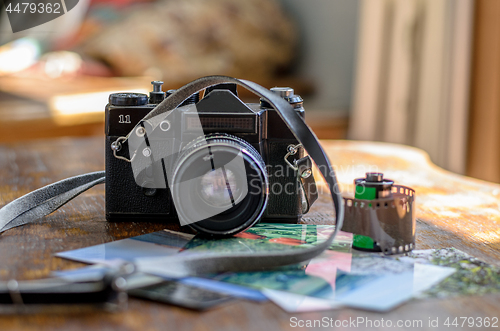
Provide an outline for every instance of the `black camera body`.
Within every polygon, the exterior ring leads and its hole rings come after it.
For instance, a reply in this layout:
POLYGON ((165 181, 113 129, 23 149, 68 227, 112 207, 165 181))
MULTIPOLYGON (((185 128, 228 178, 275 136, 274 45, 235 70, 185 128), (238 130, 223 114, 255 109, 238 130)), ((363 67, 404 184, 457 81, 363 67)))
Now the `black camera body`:
MULTIPOLYGON (((304 209, 303 202, 304 198, 300 188, 297 171, 288 164, 303 157, 304 152, 298 141, 274 108, 262 99, 259 103, 245 103, 237 95, 236 84, 221 84, 205 90, 203 99, 196 94, 189 98, 169 116, 175 116, 175 127, 167 119, 158 125, 162 138, 149 143, 153 148, 162 148, 183 156, 183 151, 192 147, 198 137, 196 133, 191 132, 191 116, 196 114, 208 141, 220 142, 229 139, 228 143, 237 143, 252 151, 249 155, 265 166, 262 177, 267 176, 266 183, 262 185, 267 200, 259 205, 263 210, 257 217, 263 222, 296 223, 301 219, 304 209)), ((124 159, 116 158, 113 151, 113 144, 120 137, 126 136, 135 126, 173 90, 166 93, 161 91, 161 82, 153 82, 154 90, 149 95, 134 93, 118 93, 110 95, 105 111, 106 154, 105 159, 106 180, 105 184, 106 216, 107 221, 145 221, 158 220, 163 221, 176 220, 179 216, 174 205, 169 187, 159 189, 146 185, 139 185, 129 162, 123 160, 132 158, 126 147, 122 148, 119 153, 124 159)), ((287 100, 300 115, 304 116, 303 100, 289 88, 275 88, 270 89, 287 100)), ((159 170, 176 167, 176 160, 157 162, 159 170)), ((199 231, 217 234, 219 230, 226 233, 222 228, 215 232, 194 226, 199 231)), ((240 210, 234 219, 249 217, 240 210)), ((131 156, 136 158, 148 156, 144 151, 131 156)), ((201 202, 190 201, 193 209, 201 202)), ((252 224, 244 223, 247 228, 259 220, 252 220, 252 224)), ((252 171, 252 164, 246 171, 252 171)), ((134 132, 139 135, 145 132, 134 132)))

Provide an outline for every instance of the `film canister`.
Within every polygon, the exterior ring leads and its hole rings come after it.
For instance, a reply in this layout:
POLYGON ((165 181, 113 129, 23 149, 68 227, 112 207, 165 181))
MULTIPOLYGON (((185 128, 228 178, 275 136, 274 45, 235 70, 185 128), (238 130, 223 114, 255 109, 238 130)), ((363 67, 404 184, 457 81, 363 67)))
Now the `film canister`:
MULTIPOLYGON (((392 197, 392 188, 394 181, 383 178, 383 173, 367 172, 365 178, 359 178, 354 180, 355 188, 355 199, 366 200, 372 200, 392 197)), ((368 236, 354 234, 353 241, 353 248, 364 251, 381 252, 381 249, 377 242, 368 236)))

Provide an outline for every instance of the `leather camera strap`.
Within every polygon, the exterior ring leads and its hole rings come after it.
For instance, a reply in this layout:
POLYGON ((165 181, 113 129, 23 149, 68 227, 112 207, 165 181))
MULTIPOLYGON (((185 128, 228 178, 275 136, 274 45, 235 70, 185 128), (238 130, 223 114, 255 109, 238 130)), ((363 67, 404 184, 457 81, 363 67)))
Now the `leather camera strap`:
POLYGON ((27 194, 11 202, 0 209, 0 232, 35 221, 51 213, 83 192, 98 184, 104 183, 105 179, 105 171, 99 171, 68 178, 41 188, 27 194))
MULTIPOLYGON (((336 228, 326 240, 312 247, 286 251, 260 252, 213 253, 209 252, 195 253, 187 251, 171 256, 138 262, 139 270, 152 273, 156 270, 164 275, 164 266, 168 264, 171 275, 177 277, 207 273, 215 273, 229 271, 243 271, 260 270, 307 261, 313 258, 331 246, 334 238, 342 226, 344 215, 343 202, 336 179, 335 173, 326 155, 317 138, 301 117, 292 107, 289 103, 269 90, 253 82, 222 76, 209 76, 194 81, 177 90, 151 111, 136 127, 147 121, 154 127, 158 124, 152 123, 157 116, 168 112, 176 108, 192 95, 214 85, 229 83, 240 85, 264 99, 275 108, 319 169, 327 184, 332 198, 336 216, 336 228)), ((66 179, 34 191, 8 204, 0 210, 0 233, 13 227, 32 222, 52 212, 81 193, 104 181, 104 172, 96 172, 66 179)), ((135 127, 130 133, 135 132, 135 127)))

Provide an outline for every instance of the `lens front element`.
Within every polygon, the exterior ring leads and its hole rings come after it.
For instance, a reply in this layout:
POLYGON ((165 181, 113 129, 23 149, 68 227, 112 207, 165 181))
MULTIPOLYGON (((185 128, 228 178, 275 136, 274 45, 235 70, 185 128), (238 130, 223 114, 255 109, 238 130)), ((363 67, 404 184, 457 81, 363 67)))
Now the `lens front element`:
POLYGON ((201 177, 200 182, 200 196, 207 204, 221 208, 232 207, 232 205, 241 201, 244 190, 238 185, 235 173, 229 169, 224 167, 211 170, 201 177))

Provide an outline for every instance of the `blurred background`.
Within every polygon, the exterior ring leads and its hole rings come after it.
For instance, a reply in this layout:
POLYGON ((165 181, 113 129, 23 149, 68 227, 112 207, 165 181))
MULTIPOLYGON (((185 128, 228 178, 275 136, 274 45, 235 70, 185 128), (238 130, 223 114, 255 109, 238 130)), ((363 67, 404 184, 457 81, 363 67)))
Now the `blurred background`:
MULTIPOLYGON (((305 99, 306 120, 320 138, 380 141, 410 145, 426 150, 434 163, 448 170, 500 183, 500 14, 500 0, 153 0, 65 0, 63 15, 37 27, 13 33, 5 5, 0 13, 0 143, 67 136, 104 136, 104 108, 109 93, 120 91, 149 92, 151 80, 164 80, 164 90, 177 88, 198 77, 213 74, 227 75, 252 80, 267 87, 290 86, 305 99)), ((246 101, 256 100, 251 94, 242 94, 246 101)))

